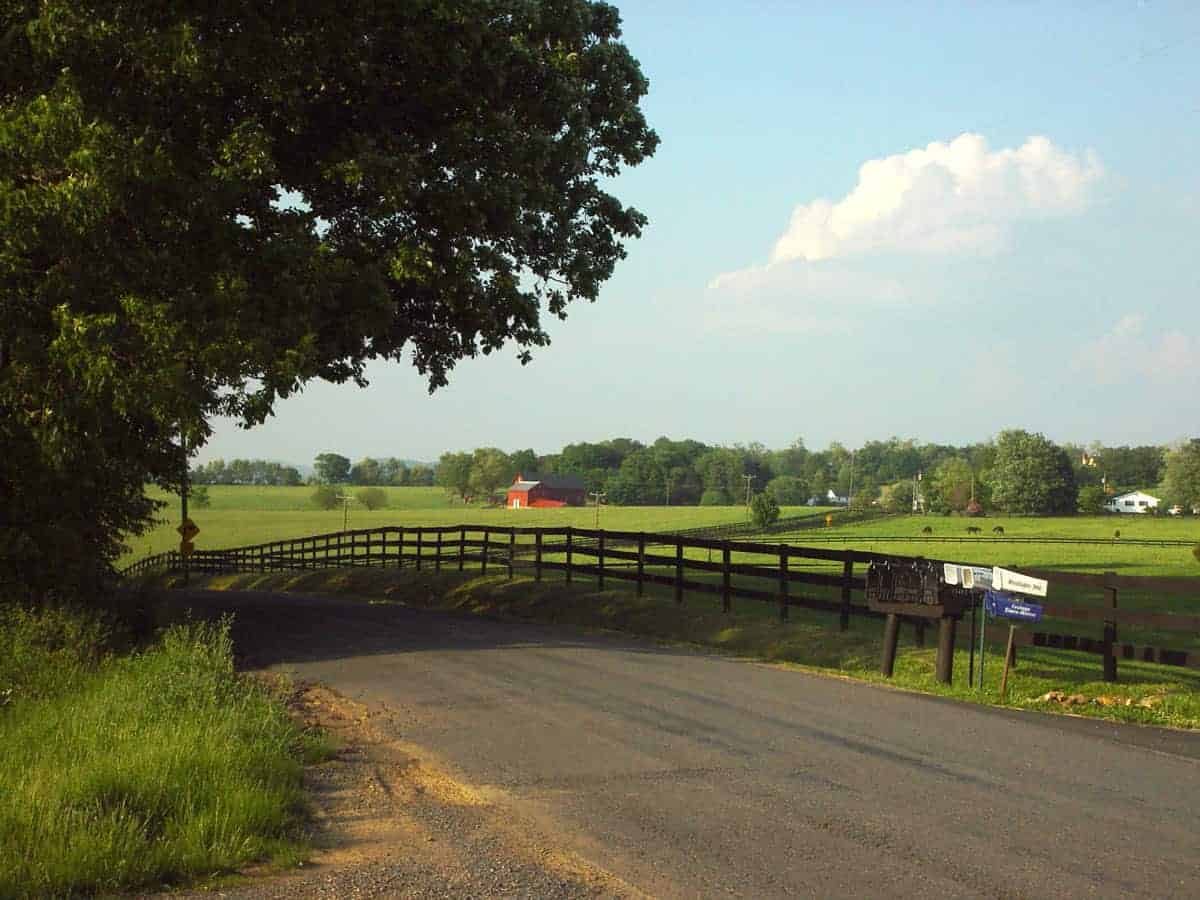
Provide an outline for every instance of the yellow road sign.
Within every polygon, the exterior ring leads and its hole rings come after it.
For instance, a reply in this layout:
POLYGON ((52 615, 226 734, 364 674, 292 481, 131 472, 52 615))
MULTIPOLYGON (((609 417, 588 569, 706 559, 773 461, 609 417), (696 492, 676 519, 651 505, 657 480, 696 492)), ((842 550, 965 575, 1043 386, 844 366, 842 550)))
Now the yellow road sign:
POLYGON ((180 542, 180 555, 184 557, 189 557, 194 552, 194 542, 185 540, 180 542))
POLYGON ((197 536, 200 530, 196 524, 190 518, 186 518, 183 522, 177 529, 182 538, 186 542, 190 542, 197 536))

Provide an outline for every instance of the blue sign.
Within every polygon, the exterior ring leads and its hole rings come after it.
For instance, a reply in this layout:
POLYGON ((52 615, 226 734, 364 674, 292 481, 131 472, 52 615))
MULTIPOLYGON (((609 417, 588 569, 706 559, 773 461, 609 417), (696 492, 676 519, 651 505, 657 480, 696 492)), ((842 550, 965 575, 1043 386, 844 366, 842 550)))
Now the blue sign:
POLYGON ((985 594, 984 601, 985 609, 988 614, 999 617, 1031 622, 1041 621, 1044 606, 1017 599, 1014 595, 1001 591, 988 590, 985 594))

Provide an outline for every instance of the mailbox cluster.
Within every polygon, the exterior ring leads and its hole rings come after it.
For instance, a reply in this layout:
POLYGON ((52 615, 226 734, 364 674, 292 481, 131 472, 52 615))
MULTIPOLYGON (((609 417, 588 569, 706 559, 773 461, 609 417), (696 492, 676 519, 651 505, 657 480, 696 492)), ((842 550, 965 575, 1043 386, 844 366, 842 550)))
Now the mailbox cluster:
POLYGON ((901 617, 934 618, 939 620, 939 633, 936 663, 937 679, 945 684, 952 681, 953 656, 957 621, 973 603, 971 591, 960 584, 947 581, 943 566, 926 560, 879 559, 872 562, 866 575, 865 594, 870 609, 886 614, 881 672, 889 678, 893 673, 901 617))
POLYGON ((940 618, 944 616, 960 616, 972 601, 970 590, 945 579, 943 565, 924 560, 879 559, 871 563, 866 574, 865 597, 870 607, 876 611, 929 618, 940 618))

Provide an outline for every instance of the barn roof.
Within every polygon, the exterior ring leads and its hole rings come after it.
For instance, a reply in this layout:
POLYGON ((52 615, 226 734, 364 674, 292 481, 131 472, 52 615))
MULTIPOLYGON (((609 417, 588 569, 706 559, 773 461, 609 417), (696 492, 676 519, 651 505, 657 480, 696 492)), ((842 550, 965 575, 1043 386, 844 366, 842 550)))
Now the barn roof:
POLYGON ((583 480, 580 476, 572 474, 565 474, 529 475, 519 472, 518 477, 509 490, 522 491, 527 491, 535 485, 539 483, 550 489, 569 490, 584 490, 586 486, 583 480))

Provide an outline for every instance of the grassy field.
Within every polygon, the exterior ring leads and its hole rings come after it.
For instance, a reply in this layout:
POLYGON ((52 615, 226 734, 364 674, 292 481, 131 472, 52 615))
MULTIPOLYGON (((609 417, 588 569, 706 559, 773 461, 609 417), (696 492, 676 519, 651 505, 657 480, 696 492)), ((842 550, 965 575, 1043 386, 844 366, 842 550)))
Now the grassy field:
MULTIPOLYGON (((311 487, 210 486, 210 507, 190 509, 190 516, 202 530, 195 543, 199 549, 220 549, 341 530, 344 510, 319 510, 310 503, 311 487)), ((373 512, 356 503, 349 510, 350 528, 366 528, 390 525, 434 525, 473 524, 593 527, 596 519, 594 508, 529 509, 519 510, 465 505, 450 501, 442 488, 387 488, 388 506, 373 512)), ((660 531, 748 521, 744 507, 675 507, 603 507, 600 512, 601 527, 610 529, 660 531)), ((149 534, 128 540, 130 549, 121 564, 178 547, 178 497, 155 491, 150 495, 169 502, 160 525, 149 534)), ((806 507, 784 509, 784 515, 820 512, 806 507)))
POLYGON ((55 611, 33 614, 11 609, 0 610, 0 817, 0 897, 91 896, 229 871, 251 860, 294 861, 304 848, 296 839, 303 809, 301 763, 328 752, 321 741, 298 731, 283 707, 254 682, 235 674, 227 623, 185 623, 168 629, 156 644, 138 654, 105 655, 106 627, 90 613, 55 611))
POLYGON ((1134 540, 1184 540, 1194 544, 1200 541, 1200 517, 1124 516, 1028 517, 990 517, 979 519, 933 516, 911 516, 893 517, 846 526, 771 537, 772 542, 781 538, 791 543, 854 549, 897 555, 918 556, 982 564, 1088 572, 1114 571, 1127 575, 1200 576, 1200 566, 1189 547, 1150 547, 1129 543, 1134 540), (1026 543, 1020 539, 1064 539, 1095 539, 1102 544, 1026 543), (967 536, 968 525, 983 528, 982 536, 967 536), (922 538, 921 530, 930 526, 933 540, 922 538), (1003 527, 1004 538, 992 534, 993 527, 1003 527), (962 538, 950 543, 939 538, 962 538), (1113 538, 1118 529, 1122 538, 1113 538))
MULTIPOLYGON (((736 599, 731 614, 721 612, 719 597, 689 594, 681 607, 672 602, 669 591, 650 590, 640 599, 622 584, 615 590, 597 591, 593 580, 578 577, 573 585, 564 584, 559 573, 539 582, 519 573, 510 582, 504 575, 383 569, 375 568, 214 577, 198 581, 215 589, 258 589, 337 593, 361 597, 367 603, 391 603, 626 631, 666 640, 702 645, 749 657, 790 663, 817 670, 875 682, 885 681, 878 672, 882 625, 878 620, 852 617, 849 631, 839 632, 836 614, 794 608, 788 623, 779 623, 772 604, 736 599)), ((1051 690, 1080 695, 1087 701, 1067 709, 1078 714, 1134 722, 1188 728, 1200 728, 1200 671, 1122 660, 1119 684, 1102 682, 1099 656, 1024 647, 1009 682, 1008 706, 1058 712, 1063 707, 1037 700, 1051 690)), ((943 685, 934 680, 934 635, 925 647, 916 646, 912 629, 904 626, 892 685, 978 703, 997 704, 1004 630, 992 629, 984 689, 967 686, 968 650, 965 635, 956 649, 954 685, 943 685)))

